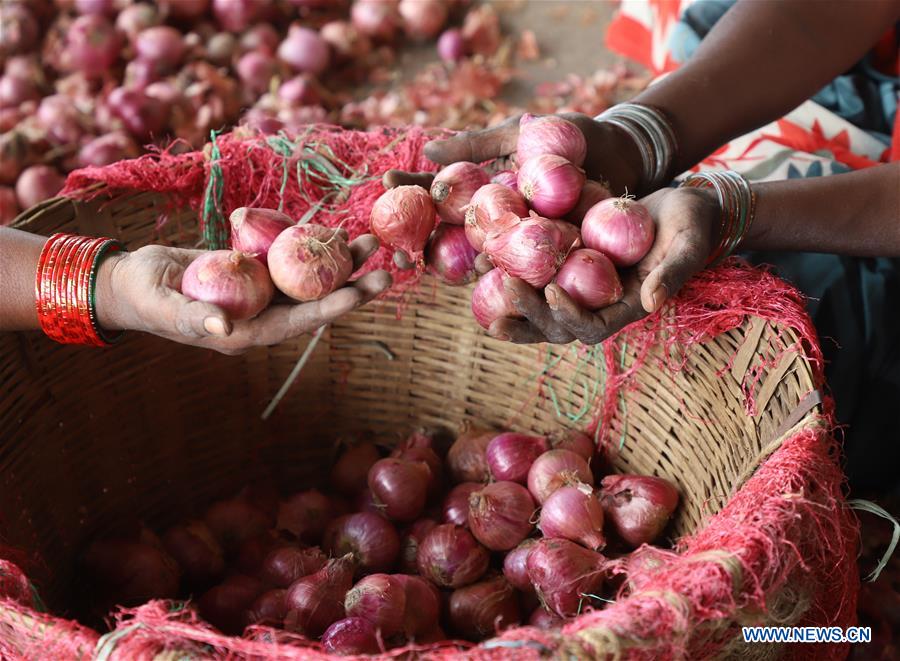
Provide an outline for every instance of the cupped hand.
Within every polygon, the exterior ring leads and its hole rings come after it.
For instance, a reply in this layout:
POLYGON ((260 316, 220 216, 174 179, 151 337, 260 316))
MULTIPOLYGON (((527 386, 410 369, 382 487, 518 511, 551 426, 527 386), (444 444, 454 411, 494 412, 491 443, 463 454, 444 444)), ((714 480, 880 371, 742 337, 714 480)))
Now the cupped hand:
MULTIPOLYGON (((318 301, 299 303, 278 299, 254 319, 231 321, 222 309, 212 304, 192 300, 181 293, 181 280, 186 267, 204 251, 150 245, 131 253, 110 256, 102 263, 97 283, 97 312, 101 326, 110 330, 134 330, 146 332, 177 342, 211 349, 230 355, 240 354, 255 346, 269 346, 315 330, 371 300, 391 285, 391 276, 383 270, 372 271, 318 301)), ((378 241, 373 235, 363 235, 349 244, 354 261, 354 270, 359 269, 378 248, 378 241)))
POLYGON ((667 299, 676 294, 690 277, 703 269, 718 239, 717 232, 719 210, 715 196, 711 191, 693 188, 661 189, 639 201, 648 208, 656 224, 656 238, 650 251, 638 264, 622 273, 623 297, 619 302, 597 311, 589 311, 578 306, 559 286, 550 283, 542 294, 520 279, 507 278, 505 287, 525 319, 499 319, 490 326, 489 333, 496 338, 519 343, 549 342, 567 343, 577 339, 586 344, 596 344, 630 324, 659 309, 667 299))

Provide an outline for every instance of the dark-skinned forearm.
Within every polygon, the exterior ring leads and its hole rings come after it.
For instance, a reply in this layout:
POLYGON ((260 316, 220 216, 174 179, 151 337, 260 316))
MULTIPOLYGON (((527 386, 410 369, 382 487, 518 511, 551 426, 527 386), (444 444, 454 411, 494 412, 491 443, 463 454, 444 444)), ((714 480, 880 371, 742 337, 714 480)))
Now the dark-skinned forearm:
POLYGON ((678 152, 670 174, 675 177, 730 140, 781 117, 810 97, 830 81, 855 64, 900 17, 900 0, 870 0, 863 2, 844 0, 741 0, 718 21, 688 63, 638 96, 635 100, 659 107, 670 117, 678 139, 678 152))
POLYGON ((900 257, 900 162, 848 173, 822 177, 753 184, 757 198, 755 219, 739 250, 761 250, 823 252, 854 256, 900 257))

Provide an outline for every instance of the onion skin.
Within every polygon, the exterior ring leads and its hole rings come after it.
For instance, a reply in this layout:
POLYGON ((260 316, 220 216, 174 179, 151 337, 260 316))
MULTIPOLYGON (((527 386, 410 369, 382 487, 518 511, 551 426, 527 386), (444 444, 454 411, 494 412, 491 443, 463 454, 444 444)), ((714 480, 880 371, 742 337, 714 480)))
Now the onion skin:
POLYGON ((673 484, 664 478, 652 476, 628 475, 610 475, 603 478, 601 483, 600 500, 607 518, 616 534, 632 548, 653 542, 661 535, 679 502, 679 493, 673 484))
POLYGON ((437 42, 437 51, 441 60, 449 64, 458 62, 464 58, 467 52, 465 41, 460 30, 455 28, 451 28, 442 33, 437 42))
POLYGON ((477 641, 493 635, 506 628, 519 624, 521 617, 518 600, 513 588, 502 576, 493 579, 458 589, 450 596, 449 618, 454 630, 466 640, 477 641))
POLYGON ((671 563, 679 558, 678 554, 653 546, 644 544, 634 550, 624 558, 624 571, 629 589, 633 592, 641 590, 649 584, 657 573, 667 568, 671 563))
POLYGON ((137 34, 134 43, 135 50, 139 59, 150 61, 158 63, 168 70, 175 69, 183 58, 186 49, 181 32, 171 26, 155 26, 146 29, 137 34))
POLYGON ((356 0, 351 7, 351 19, 353 26, 363 34, 378 40, 389 41, 394 37, 401 20, 397 8, 397 3, 392 0, 356 0))
POLYGON ((274 295, 274 286, 265 267, 258 261, 235 251, 219 250, 208 252, 198 257, 188 265, 182 277, 181 291, 187 297, 216 305, 226 312, 233 321, 253 318, 268 306, 274 295))
POLYGON ((442 507, 442 522, 468 527, 469 498, 471 494, 479 490, 484 486, 482 483, 468 482, 464 482, 455 486, 447 495, 444 500, 442 507))
POLYGON ((19 205, 22 209, 27 209, 39 203, 56 196, 63 187, 66 179, 54 169, 45 165, 36 165, 27 168, 20 174, 16 184, 16 193, 19 205))
POLYGON ((243 52, 253 51, 259 51, 271 55, 275 55, 281 40, 278 32, 270 23, 258 23, 249 29, 241 35, 239 44, 243 52))
POLYGON ((440 602, 441 594, 435 586, 420 576, 406 575, 393 575, 393 578, 403 586, 406 597, 406 606, 403 618, 403 630, 407 637, 415 638, 418 643, 420 636, 434 630, 437 625, 440 613, 440 602))
POLYGON ((103 76, 119 57, 121 46, 121 39, 111 23, 104 16, 94 15, 83 15, 74 20, 66 32, 64 60, 71 71, 81 71, 86 77, 97 78, 103 76))
POLYGON ((330 484, 341 493, 349 497, 354 497, 367 488, 367 477, 369 469, 381 458, 379 452, 373 443, 363 442, 349 447, 344 450, 332 467, 330 484))
POLYGON ((639 203, 624 197, 604 200, 593 206, 585 215, 582 224, 582 237, 586 246, 604 254, 618 267, 629 267, 640 261, 649 251, 653 244, 656 229, 655 224, 647 208, 639 203))
POLYGON ((135 158, 138 154, 138 147, 131 138, 123 132, 113 132, 93 139, 82 146, 78 154, 78 167, 99 166, 106 165, 129 158, 135 158))
POLYGON ((561 117, 553 115, 538 117, 525 112, 520 119, 516 154, 518 163, 522 164, 535 156, 548 155, 560 156, 576 166, 583 165, 587 151, 587 144, 583 133, 575 124, 561 117))
POLYGON ((204 517, 204 521, 223 548, 227 552, 234 550, 243 542, 251 538, 263 534, 272 524, 271 517, 257 508, 239 499, 231 499, 217 502, 210 506, 204 517))
POLYGON ((400 545, 399 562, 399 568, 401 572, 412 574, 417 573, 417 563, 418 549, 421 542, 433 528, 439 524, 434 520, 429 518, 424 518, 418 520, 412 524, 402 537, 400 545))
POLYGON ((435 225, 435 208, 430 195, 424 188, 417 186, 399 186, 387 191, 378 198, 372 209, 370 223, 373 233, 384 243, 404 252, 409 261, 414 261, 422 252, 435 225))
POLYGON ((314 78, 307 74, 301 74, 282 83, 278 91, 279 99, 293 106, 299 106, 312 105, 320 102, 321 96, 314 78))
POLYGON ((40 93, 35 83, 31 80, 6 74, 0 77, 0 108, 5 108, 18 107, 23 103, 30 100, 36 101, 40 99, 40 93))
POLYGON ((331 560, 318 572, 298 580, 288 589, 285 599, 288 611, 285 620, 285 629, 298 632, 310 637, 319 637, 332 624, 345 616, 344 603, 347 592, 351 589, 355 562, 351 554, 331 560))
POLYGON ((317 490, 313 489, 295 494, 280 504, 278 508, 276 524, 277 529, 289 532, 302 541, 309 544, 315 544, 319 543, 326 528, 334 513, 330 499, 317 490))
POLYGON ((569 431, 556 432, 549 435, 548 440, 551 449, 559 449, 570 450, 583 457, 589 464, 594 455, 595 449, 593 440, 586 434, 577 430, 567 430, 569 431))
POLYGON ((287 612, 287 608, 285 600, 286 594, 286 590, 282 589, 272 589, 260 595, 252 604, 247 615, 247 621, 251 624, 259 624, 280 627, 287 612))
POLYGON ((593 476, 586 460, 579 455, 569 450, 550 450, 536 459, 529 471, 527 482, 529 491, 538 503, 543 504, 553 491, 565 485, 581 482, 593 486, 593 476))
POLYGON ((267 257, 267 261, 272 280, 278 289, 295 300, 302 301, 319 300, 345 284, 353 271, 353 259, 346 241, 338 234, 338 230, 313 224, 293 225, 279 234, 271 244, 267 257))
POLYGON ((4 3, 3 12, 3 29, 0 33, 0 57, 17 53, 31 51, 37 43, 40 33, 40 26, 32 13, 22 4, 4 3))
POLYGON ((399 0, 398 10, 402 20, 404 29, 407 35, 414 40, 427 40, 435 37, 445 25, 448 13, 448 9, 445 0, 399 0))
POLYGON ((578 201, 585 179, 584 171, 561 156, 547 154, 533 157, 521 164, 517 176, 518 190, 535 211, 544 216, 552 218, 561 218, 573 210, 578 201))
POLYGON ((208 526, 201 521, 190 521, 186 523, 175 525, 164 534, 162 541, 166 550, 177 563, 185 580, 193 584, 202 584, 211 582, 221 575, 225 569, 224 553, 221 545, 217 542, 208 526))
POLYGON ((436 209, 442 220, 451 224, 462 225, 465 221, 465 209, 478 189, 489 183, 489 177, 485 171, 475 163, 460 161, 447 166, 436 175, 431 186, 430 193, 436 209))
POLYGON ((428 534, 419 546, 418 563, 419 573, 439 587, 458 588, 478 580, 487 570, 490 558, 487 550, 477 542, 470 532, 463 527, 450 524, 444 524, 436 527, 428 534))
POLYGON ((292 546, 284 546, 270 551, 263 561, 259 574, 259 578, 268 584, 280 588, 286 588, 296 581, 305 576, 315 573, 324 567, 328 559, 318 547, 301 548, 292 546))
POLYGON ((494 268, 479 279, 472 293, 471 304, 472 313, 476 320, 484 329, 488 329, 493 322, 501 318, 522 318, 521 314, 503 284, 507 276, 501 268, 494 268))
POLYGON ((583 610, 583 595, 598 594, 603 584, 605 572, 606 560, 603 556, 564 539, 540 539, 528 556, 527 563, 528 574, 537 592, 542 604, 561 618, 573 617, 583 610))
POLYGON ((497 183, 489 183, 478 189, 471 199, 465 214, 465 229, 467 238, 473 247, 479 251, 483 250, 485 240, 489 235, 501 232, 518 223, 519 219, 528 215, 528 209, 524 198, 511 188, 497 183))
POLYGON ((339 517, 330 523, 324 535, 322 546, 324 550, 334 556, 351 553, 358 565, 358 570, 360 574, 389 571, 395 566, 400 550, 400 539, 395 527, 383 517, 371 512, 358 512, 339 517))
POLYGON ((517 173, 513 170, 505 170, 498 172, 492 177, 491 182, 503 185, 517 192, 518 192, 517 179, 517 173))
POLYGON ((83 557, 83 566, 95 590, 117 604, 132 606, 141 604, 152 599, 174 598, 178 592, 179 570, 177 563, 156 543, 136 539, 114 538, 95 540, 87 549, 83 557))
POLYGON ((122 126, 137 140, 148 140, 165 132, 170 110, 167 103, 141 89, 120 87, 112 90, 105 101, 110 113, 120 121, 122 126))
POLYGON ((490 479, 490 472, 485 455, 486 448, 492 438, 497 435, 496 432, 472 426, 466 421, 460 434, 448 451, 446 462, 452 480, 457 483, 468 482, 484 483, 490 479))
POLYGON ((252 536, 242 541, 235 549, 231 549, 231 565, 239 571, 248 575, 256 575, 259 571, 263 562, 271 551, 288 546, 295 546, 295 544, 277 535, 268 529, 263 532, 252 536))
POLYGON ((380 460, 373 465, 368 474, 368 485, 376 503, 384 505, 384 512, 389 519, 402 522, 411 522, 420 516, 424 508, 431 479, 431 470, 421 463, 393 458, 386 458, 380 460))
POLYGON ((210 4, 210 0, 161 0, 161 4, 169 16, 181 20, 186 20, 191 21, 199 18, 206 13, 210 4))
POLYGON ((268 11, 272 3, 271 0, 212 0, 212 8, 214 16, 223 28, 232 32, 241 32, 262 17, 264 13, 268 11))
POLYGON ((595 250, 584 248, 573 251, 566 259, 553 281, 561 288, 580 306, 591 311, 606 307, 621 300, 623 293, 623 288, 613 263, 603 254, 595 250))
POLYGON ((538 216, 532 216, 498 233, 488 235, 484 242, 484 249, 494 265, 502 269, 510 276, 520 278, 535 288, 542 288, 551 281, 565 261, 570 251, 580 244, 577 228, 568 223, 552 220, 538 216))
POLYGON ((293 219, 281 212, 273 209, 267 209, 240 207, 232 212, 229 218, 231 229, 232 247, 236 250, 255 257, 267 266, 267 255, 272 243, 281 232, 294 225, 293 219))
POLYGON ((400 632, 403 628, 403 618, 407 607, 405 586, 393 576, 382 573, 376 573, 363 578, 347 592, 344 603, 345 612, 348 617, 360 617, 373 623, 384 635, 389 636, 400 632))
POLYGON ((370 622, 362 618, 351 617, 337 620, 326 630, 322 637, 322 644, 325 651, 331 654, 346 655, 378 654, 381 650, 379 643, 375 626, 370 622))
POLYGON ((412 446, 408 447, 400 446, 392 452, 391 457, 398 458, 407 461, 423 463, 427 466, 429 472, 427 494, 427 499, 431 501, 439 497, 443 490, 443 471, 441 459, 431 447, 419 446, 412 446))
POLYGON ((228 635, 239 635, 248 623, 250 609, 257 598, 264 590, 263 583, 251 577, 237 574, 231 576, 222 583, 212 588, 202 595, 198 601, 198 609, 202 617, 228 635))
POLYGON ((139 32, 159 24, 160 20, 159 13, 155 7, 147 3, 137 3, 126 7, 117 15, 115 25, 117 30, 123 33, 130 39, 134 39, 139 32))
POLYGON ((559 628, 565 623, 564 619, 555 614, 550 612, 542 607, 539 607, 532 612, 528 622, 529 626, 533 626, 543 630, 551 630, 559 628))
POLYGON ((538 541, 534 539, 526 539, 517 546, 506 554, 503 561, 503 574, 512 586, 523 592, 533 592, 533 586, 527 572, 527 558, 533 548, 538 541))
POLYGON ((362 59, 370 53, 372 48, 371 42, 367 36, 360 31, 350 22, 337 20, 326 23, 320 30, 321 37, 329 44, 337 58, 342 61, 357 59, 362 59))
POLYGON ((573 541, 591 550, 598 551, 605 547, 606 541, 603 532, 604 519, 603 508, 594 496, 592 487, 582 484, 560 487, 549 496, 543 504, 538 525, 545 538, 561 538, 573 541))
POLYGON ((285 40, 279 45, 277 53, 280 60, 284 62, 295 71, 302 73, 320 74, 328 68, 330 57, 329 47, 326 41, 314 30, 297 25, 292 25, 285 40))
POLYGON ((581 225, 584 217, 590 209, 598 203, 613 196, 607 185, 593 180, 586 180, 580 194, 578 201, 573 209, 565 216, 565 220, 579 226, 581 225))
POLYGON ((523 485, 527 483, 528 472, 535 459, 549 449, 547 438, 507 432, 494 437, 486 447, 486 457, 492 476, 495 480, 516 482, 523 485))
POLYGON ((460 226, 441 223, 431 237, 426 247, 425 260, 429 270, 444 283, 454 286, 463 285, 473 281, 476 277, 475 262, 478 253, 467 238, 467 230, 460 226))
POLYGON ((0 227, 10 223, 18 216, 19 211, 16 194, 14 189, 9 187, 0 186, 0 227))
POLYGON ((490 550, 499 551, 508 551, 525 539, 533 530, 532 518, 535 510, 535 504, 528 490, 522 485, 512 482, 501 481, 492 483, 469 496, 469 527, 476 539, 490 550))
POLYGON ((277 64, 271 56, 265 53, 254 51, 250 51, 241 56, 236 65, 235 69, 242 84, 249 93, 248 98, 255 98, 270 88, 272 78, 277 74, 277 64))

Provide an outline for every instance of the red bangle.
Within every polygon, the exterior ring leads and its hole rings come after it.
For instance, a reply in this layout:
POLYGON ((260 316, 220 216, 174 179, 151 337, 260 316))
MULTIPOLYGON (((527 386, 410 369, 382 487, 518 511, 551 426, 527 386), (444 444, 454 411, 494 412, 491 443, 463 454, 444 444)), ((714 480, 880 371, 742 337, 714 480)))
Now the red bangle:
POLYGON ((61 233, 56 233, 48 239, 40 254, 36 276, 35 287, 36 308, 42 331, 53 340, 61 343, 107 346, 121 338, 121 333, 110 335, 102 331, 97 320, 95 301, 96 278, 99 264, 103 256, 109 251, 117 251, 122 248, 121 244, 110 238, 93 238, 61 233))

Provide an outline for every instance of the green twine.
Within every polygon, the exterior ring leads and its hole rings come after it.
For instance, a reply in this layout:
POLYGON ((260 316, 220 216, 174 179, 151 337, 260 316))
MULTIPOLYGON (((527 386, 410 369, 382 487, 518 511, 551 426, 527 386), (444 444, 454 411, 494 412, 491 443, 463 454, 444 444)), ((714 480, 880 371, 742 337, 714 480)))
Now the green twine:
MULTIPOLYGON (((568 381, 567 399, 571 400, 576 386, 579 382, 583 390, 583 401, 581 407, 575 411, 563 411, 555 388, 552 382, 548 380, 546 384, 557 417, 565 417, 574 423, 578 423, 589 413, 604 380, 603 353, 602 344, 589 347, 583 356, 579 354, 579 348, 573 345, 568 351, 575 351, 575 371, 568 381), (584 368, 593 364, 595 371, 593 377, 584 373, 582 380, 578 378, 584 368)), ((537 376, 542 376, 548 373, 559 364, 566 355, 566 351, 554 358, 548 346, 544 369, 537 376)))
POLYGON ((848 505, 854 509, 867 512, 888 520, 893 526, 892 540, 876 567, 865 579, 870 582, 874 582, 878 578, 896 549, 900 540, 900 522, 884 509, 875 503, 867 500, 859 499, 848 500, 848 505))
POLYGON ((211 144, 210 173, 204 197, 202 213, 202 237, 203 245, 209 250, 227 249, 229 237, 227 223, 221 211, 224 189, 223 172, 219 163, 221 155, 216 139, 219 132, 212 129, 210 133, 211 144))

